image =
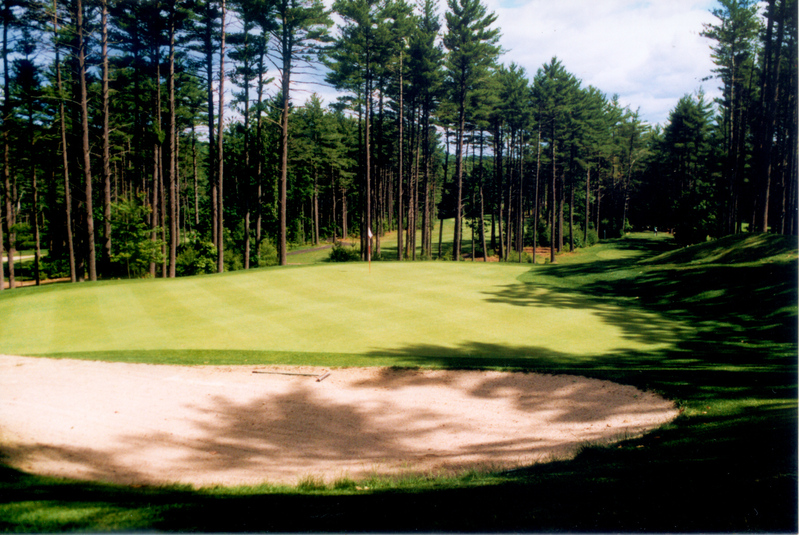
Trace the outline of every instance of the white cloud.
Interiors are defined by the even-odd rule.
[[[525,68],[530,81],[541,66],[556,56],[566,69],[582,81],[583,86],[593,85],[610,97],[618,93],[621,104],[640,111],[642,118],[651,124],[664,124],[671,110],[683,95],[696,93],[701,87],[710,100],[719,95],[717,80],[702,80],[712,75],[714,66],[710,57],[710,41],[700,36],[704,24],[717,22],[709,10],[717,6],[714,0],[483,0],[489,11],[497,15],[497,25],[502,31],[501,46],[508,51],[499,60],[505,64],[516,63]],[[306,94],[299,92],[294,98],[301,104],[310,92],[318,91],[327,105],[334,102],[338,93],[331,87],[305,86]],[[445,32],[443,12],[447,9],[446,0],[439,0],[440,19]],[[325,0],[325,4],[332,7],[332,0]]]
[[[670,110],[684,94],[697,92],[701,86],[710,97],[716,96],[718,82],[701,80],[712,74],[713,65],[710,55],[710,41],[700,36],[704,24],[716,21],[709,11],[716,3],[708,0],[487,0],[488,9],[497,14],[497,24],[502,32],[501,44],[509,51],[501,58],[503,63],[515,62],[525,68],[531,79],[542,65],[556,55],[567,70],[583,81],[583,86],[592,85],[608,95],[619,94],[621,103],[640,110],[641,116],[650,123],[665,123]]]

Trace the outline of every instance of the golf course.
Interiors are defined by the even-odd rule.
[[[108,280],[84,284],[51,284],[0,293],[0,355],[36,358],[13,363],[40,366],[45,391],[50,380],[69,393],[55,365],[77,361],[82,374],[81,393],[100,383],[89,366],[146,366],[154,375],[141,376],[141,404],[151,400],[155,411],[166,374],[192,374],[228,366],[247,375],[236,388],[267,381],[267,373],[307,373],[328,389],[348,370],[369,370],[384,375],[410,371],[428,379],[451,371],[461,381],[503,382],[509,376],[543,376],[623,388],[630,397],[657,396],[675,413],[645,431],[578,441],[570,456],[555,455],[509,468],[488,462],[454,471],[416,470],[368,475],[252,481],[242,484],[204,485],[45,475],[15,462],[12,435],[1,427],[14,405],[0,395],[0,531],[29,532],[131,530],[182,531],[655,531],[796,532],[797,520],[797,238],[746,233],[680,249],[668,234],[635,233],[559,256],[555,264],[423,261],[329,262],[317,251],[311,263],[172,279]],[[487,396],[472,395],[476,410],[490,397],[499,397],[499,386]],[[506,388],[511,400],[525,399],[525,387]],[[234,429],[235,407],[218,408]],[[336,418],[314,419],[321,431]],[[192,382],[212,381],[201,375],[190,375]]]

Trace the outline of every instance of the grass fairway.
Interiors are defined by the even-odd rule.
[[[795,239],[772,236],[738,236],[678,251],[669,239],[649,234],[608,242],[543,266],[426,263],[373,263],[371,275],[363,264],[283,268],[168,281],[117,282],[29,289],[0,294],[0,352],[169,363],[293,363],[328,365],[414,365],[468,367],[511,367],[553,373],[571,373],[612,380],[659,392],[681,404],[683,416],[658,432],[606,448],[588,448],[573,461],[546,464],[504,474],[348,482],[326,487],[308,481],[295,488],[269,487],[226,489],[134,488],[47,479],[0,466],[0,531],[38,531],[128,529],[224,531],[498,531],[797,531],[797,245]]]
[[[519,282],[530,267],[515,265],[430,262],[406,264],[382,262],[369,267],[361,263],[337,264],[300,268],[272,269],[193,278],[59,287],[55,290],[20,293],[0,299],[0,352],[23,355],[65,355],[116,360],[140,359],[164,362],[158,352],[166,350],[183,364],[236,364],[244,353],[249,362],[279,363],[288,357],[312,359],[313,363],[330,366],[423,364],[425,358],[470,357],[521,359],[520,365],[535,365],[530,359],[545,357],[606,358],[622,352],[664,349],[677,341],[688,326],[633,306],[581,297],[582,303],[572,307],[551,306],[561,299],[556,293]],[[139,350],[143,356],[130,355]]]

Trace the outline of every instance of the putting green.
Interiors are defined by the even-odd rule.
[[[675,343],[686,327],[634,306],[536,287],[517,280],[531,267],[515,265],[427,262],[423,263],[373,263],[370,272],[364,263],[322,265],[298,268],[280,268],[178,279],[71,285],[52,290],[34,289],[4,293],[0,299],[0,354],[43,355],[56,353],[139,350],[236,350],[343,353],[373,355],[420,351],[448,353],[480,348],[501,353],[505,347],[516,356],[525,353],[604,356],[626,351],[658,350]]]

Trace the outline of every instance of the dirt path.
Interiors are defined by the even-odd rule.
[[[267,481],[294,484],[308,475],[329,482],[345,477],[356,479],[373,474],[444,472],[474,467],[509,468],[573,456],[581,443],[614,441],[637,435],[673,419],[678,414],[671,402],[632,387],[578,377],[475,371],[402,371],[380,368],[335,368],[322,382],[315,378],[327,370],[315,368],[213,367],[185,367],[0,356],[0,451],[6,463],[28,472],[129,484],[188,483],[196,485],[251,484]],[[294,375],[263,373],[267,371],[312,374]]]

